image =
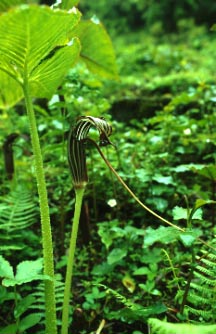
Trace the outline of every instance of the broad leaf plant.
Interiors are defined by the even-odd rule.
[[[36,5],[29,5],[19,0],[1,1],[0,8],[1,14],[0,23],[0,108],[8,110],[19,101],[24,98],[28,119],[35,165],[35,174],[37,182],[41,220],[41,227],[43,252],[44,274],[48,279],[44,280],[45,288],[46,334],[57,334],[57,327],[55,301],[55,289],[54,268],[52,239],[47,192],[40,142],[33,102],[33,98],[49,98],[56,92],[68,70],[82,57],[89,69],[104,77],[113,78],[117,77],[114,52],[108,35],[100,23],[91,21],[86,22],[80,21],[82,15],[75,6],[79,2],[74,0],[63,1],[53,8]],[[67,333],[68,322],[64,326]]]

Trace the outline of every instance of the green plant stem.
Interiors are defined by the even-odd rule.
[[[65,283],[64,298],[63,302],[62,321],[62,325],[61,334],[66,334],[68,333],[69,307],[71,291],[71,286],[73,274],[74,257],[75,253],[77,236],[79,224],[81,210],[84,192],[85,190],[85,185],[82,186],[84,187],[76,188],[75,189],[75,208],[73,221],[70,241],[68,258],[67,263],[66,276]]]
[[[191,249],[192,258],[192,262],[191,264],[189,277],[188,277],[184,292],[181,305],[180,308],[180,314],[182,314],[183,316],[184,309],[187,299],[190,288],[191,282],[193,278],[194,274],[195,266],[196,265],[194,249],[192,247]]]
[[[176,277],[175,269],[173,265],[172,261],[168,253],[165,249],[162,249],[162,250],[167,258],[168,261],[173,274],[173,276],[177,285],[178,290],[181,291],[180,284],[179,286],[178,280],[179,282],[177,275]]]
[[[23,88],[25,99],[27,112],[29,120],[32,145],[34,157],[35,167],[35,171],[38,191],[41,220],[42,242],[43,251],[44,269],[44,274],[50,277],[50,279],[44,281],[45,287],[45,308],[46,330],[46,334],[57,334],[56,310],[55,295],[54,265],[53,254],[52,236],[51,231],[49,211],[47,192],[44,172],[42,156],[39,138],[37,129],[36,120],[33,108],[32,101],[28,89],[28,83],[26,82]]]

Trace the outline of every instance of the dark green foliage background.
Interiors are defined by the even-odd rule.
[[[155,0],[145,0],[141,1],[133,0],[129,0],[122,2],[111,0],[108,2],[105,0],[100,0],[98,3],[85,0],[80,0],[80,6],[85,14],[86,13],[89,17],[94,14],[98,15],[103,22],[112,30],[113,28],[122,33],[126,31],[141,29],[149,29],[155,23],[160,24],[166,33],[178,32],[178,21],[182,19],[193,19],[196,24],[203,24],[209,27],[215,23],[216,5],[209,0],[204,2],[203,1],[187,0],[179,1],[177,2],[173,0],[163,0],[159,2]]]
[[[89,72],[83,64],[79,64],[69,72],[63,84],[50,101],[34,100],[38,119],[38,128],[42,145],[50,205],[54,240],[56,269],[60,277],[64,275],[69,234],[74,205],[74,194],[66,156],[66,143],[68,131],[76,118],[81,115],[103,116],[113,125],[113,134],[111,139],[117,148],[109,147],[103,150],[111,163],[130,187],[142,201],[165,218],[182,228],[190,227],[189,236],[196,235],[193,240],[187,241],[171,227],[166,226],[138,206],[111,174],[93,147],[87,145],[89,174],[89,182],[85,198],[85,214],[81,222],[73,288],[73,334],[86,334],[96,331],[102,319],[106,319],[107,326],[103,333],[140,334],[147,333],[147,318],[154,317],[166,318],[171,322],[215,323],[215,294],[202,295],[202,303],[189,295],[182,310],[184,294],[193,264],[203,266],[210,270],[202,276],[192,278],[193,284],[199,282],[203,287],[212,291],[211,284],[204,278],[215,279],[215,250],[205,247],[196,237],[201,238],[215,248],[215,205],[204,205],[189,227],[182,211],[193,207],[198,199],[205,201],[216,200],[216,85],[215,80],[216,32],[210,30],[215,18],[216,8],[212,2],[183,1],[174,6],[172,1],[102,1],[92,2],[81,0],[80,7],[87,17],[95,14],[104,22],[112,36],[116,52],[120,79],[116,81],[104,81]],[[0,171],[1,214],[5,202],[16,203],[16,199],[11,199],[11,190],[30,194],[33,203],[36,192],[26,117],[23,105],[21,101],[16,107],[0,112],[0,145],[12,132],[20,135],[13,144],[15,171],[12,182],[7,180],[2,150]],[[31,226],[15,233],[16,239],[11,239],[1,254],[15,266],[23,259],[32,260],[41,257],[39,219],[36,207]],[[1,305],[1,325],[6,325],[13,321],[13,312],[9,313],[14,295]],[[19,288],[18,298],[27,295],[32,290],[40,290],[41,286],[34,284]],[[204,266],[201,260],[204,249],[213,255]],[[19,257],[15,256],[12,249],[18,239]],[[196,287],[190,286],[191,296],[198,295]],[[128,307],[127,303],[136,304],[141,308]],[[40,333],[40,326],[35,326],[35,333]],[[97,138],[93,130],[90,136]],[[30,237],[26,242],[27,231]],[[117,293],[127,299],[120,298]]]

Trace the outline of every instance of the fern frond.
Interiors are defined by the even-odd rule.
[[[214,276],[216,273],[214,270],[214,267],[213,269],[209,268],[205,267],[207,266],[204,267],[200,265],[196,267],[196,271],[197,271],[201,272],[207,276],[211,277],[215,277]]]
[[[136,309],[136,304],[135,304],[128,299],[124,296],[119,293],[115,290],[110,288],[105,285],[101,284],[98,284],[96,285],[105,289],[107,294],[111,294],[120,302],[125,306],[133,310],[134,309]]]
[[[32,308],[35,310],[41,311],[43,319],[44,319],[45,304],[44,295],[44,282],[42,281],[36,288],[32,295],[35,297],[35,301],[31,306],[30,308]],[[55,287],[56,305],[56,309],[57,311],[61,311],[62,310],[62,306],[64,293],[64,283],[60,280],[62,279],[60,275],[58,275],[56,276]]]
[[[197,258],[199,265],[197,265],[193,273],[194,275],[194,280],[190,283],[190,288],[187,299],[190,305],[186,305],[185,308],[188,312],[196,316],[201,317],[206,321],[212,320],[212,321],[216,320],[216,292],[215,288],[216,284],[216,255],[213,253],[207,253],[206,251],[202,251],[203,254],[201,258]]]
[[[24,231],[30,226],[36,222],[38,211],[32,196],[30,192],[21,188],[17,188],[16,190],[3,197],[0,197],[0,244],[5,246],[0,246],[0,250],[19,249],[23,247],[22,236],[22,231]]]
[[[35,204],[32,199],[32,197],[29,193],[21,191],[14,191],[4,198],[1,198],[3,201],[2,205],[0,205],[0,229],[6,230],[8,232],[16,230],[25,228],[31,225],[35,220],[36,211],[35,208]]]
[[[205,276],[203,274],[199,272],[195,271],[194,274],[194,276],[198,279],[199,279],[201,284],[207,284],[211,286],[215,286],[216,284],[216,279],[212,279]]]
[[[201,259],[201,262],[207,266],[207,267],[212,268],[214,269],[212,270],[215,270],[216,256],[214,260],[213,258],[211,259],[212,258],[207,259],[205,258]],[[210,253],[209,255],[211,255]]]
[[[196,303],[197,305],[202,304],[202,305],[207,304],[209,304],[209,298],[206,297],[201,295],[197,295],[196,293],[190,292],[188,296],[188,301],[194,304]]]
[[[192,282],[191,284],[191,288],[193,288],[193,289],[198,291],[200,294],[205,295],[210,295],[212,294],[212,290],[208,289],[210,288],[196,283]]]
[[[216,332],[216,325],[202,325],[182,324],[176,324],[170,323],[156,319],[151,318],[148,322],[150,326],[151,329],[150,334],[181,334],[185,333],[196,334],[215,334]]]
[[[196,309],[192,307],[187,305],[185,308],[187,311],[188,312],[192,314],[197,316],[198,317],[202,317],[204,319],[210,321],[208,320],[212,320],[214,319],[214,315],[212,310],[205,310],[197,309],[196,307]]]
[[[112,295],[120,302],[125,306],[126,310],[126,312],[123,312],[126,317],[129,316],[131,321],[132,320],[139,320],[143,321],[148,317],[151,315],[159,314],[164,312],[168,310],[167,309],[163,304],[157,303],[159,304],[154,304],[147,307],[145,307],[140,304],[132,302],[131,300],[125,297],[119,293],[115,290],[110,288],[105,285],[101,284],[93,284],[99,287],[101,287],[105,289],[107,294],[111,294]],[[129,312],[127,312],[128,309]]]
[[[204,257],[200,260],[202,261],[206,258],[207,258],[213,261],[214,265],[216,262],[216,253],[210,252],[212,253],[208,253],[208,252],[203,250],[202,253],[205,257]]]

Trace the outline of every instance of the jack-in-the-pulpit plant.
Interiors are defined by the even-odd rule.
[[[74,258],[79,221],[83,196],[88,180],[85,150],[87,140],[94,144],[106,164],[118,180],[134,199],[142,207],[160,220],[176,229],[181,233],[185,233],[185,230],[162,217],[145,205],[133,192],[125,183],[106,158],[101,150],[99,146],[113,145],[110,141],[109,138],[112,132],[112,127],[106,122],[104,118],[99,118],[88,116],[84,116],[79,118],[69,134],[68,145],[68,159],[75,191],[75,208],[70,242],[66,274],[62,319],[62,330],[61,334],[68,334],[69,316],[69,309],[71,286],[73,271]],[[99,131],[99,145],[95,141],[88,137],[89,130],[93,126]],[[198,238],[198,240],[207,245],[204,241]]]
[[[78,119],[76,124],[74,128],[70,132],[68,142],[68,155],[69,165],[71,170],[74,187],[75,189],[84,187],[88,181],[86,162],[85,153],[85,149],[86,141],[88,140],[87,136],[90,129],[93,125],[99,132],[99,141],[100,139],[99,145],[103,146],[111,144],[108,137],[112,134],[112,129],[110,125],[106,122],[104,118],[99,118],[88,116],[83,116]]]
[[[73,221],[70,242],[67,265],[66,274],[62,318],[62,334],[68,334],[69,316],[69,309],[71,285],[73,272],[73,266],[77,235],[83,196],[88,179],[86,161],[85,148],[88,134],[91,127],[95,127],[99,133],[99,146],[105,146],[111,143],[109,137],[112,132],[112,128],[106,121],[104,118],[99,118],[88,116],[83,116],[78,119],[75,125],[70,132],[68,142],[68,159],[75,191],[75,208]]]

